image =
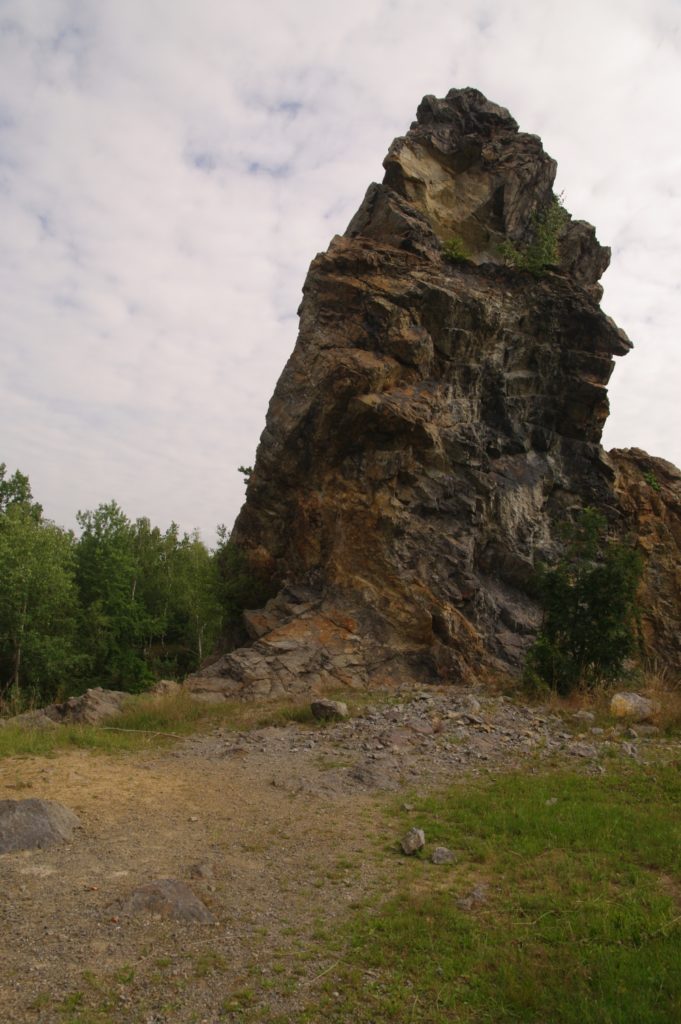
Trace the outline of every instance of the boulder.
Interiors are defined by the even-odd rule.
[[[69,698],[65,702],[52,704],[42,709],[42,713],[56,722],[62,724],[79,724],[96,725],[117,714],[121,711],[125,702],[130,699],[130,693],[106,689],[98,687],[86,690],[82,695]]]
[[[74,829],[80,825],[78,817],[66,807],[56,802],[39,799],[27,799],[23,800],[0,800],[0,853],[4,853],[48,847],[69,840]]]
[[[651,699],[634,692],[619,692],[613,695],[610,704],[610,711],[614,717],[627,719],[636,722],[644,722],[652,718],[656,710],[656,705]]]
[[[342,720],[349,717],[348,707],[344,702],[321,698],[312,702],[310,706],[314,718],[320,720]]]

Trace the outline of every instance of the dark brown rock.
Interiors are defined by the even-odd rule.
[[[189,681],[190,691],[263,696],[346,685],[394,685],[406,679],[458,681],[492,670],[518,671],[541,618],[529,585],[536,559],[551,559],[560,550],[559,522],[588,504],[605,510],[614,528],[623,531],[645,519],[645,508],[624,494],[632,467],[624,457],[609,458],[599,444],[609,405],[606,388],[616,357],[631,349],[627,337],[599,307],[599,278],[610,258],[590,225],[566,218],[561,230],[558,261],[541,276],[505,266],[499,243],[527,244],[551,196],[556,167],[536,136],[521,133],[509,113],[470,88],[424,99],[409,133],[393,143],[385,160],[385,181],[372,185],[347,231],[313,260],[304,288],[298,341],[273,395],[245,502],[232,535],[257,567],[268,566],[281,591],[263,610],[246,616],[252,645],[226,655]],[[664,473],[668,516],[667,532],[678,528],[678,488]],[[647,630],[652,648],[669,638],[661,602]],[[455,237],[464,241],[471,259],[454,264],[443,258],[442,244]],[[678,602],[678,582],[665,584]]]

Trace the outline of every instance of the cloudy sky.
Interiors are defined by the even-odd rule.
[[[432,0],[135,0],[0,0],[0,460],[27,473],[48,517],[72,527],[75,513],[115,497],[131,517],[146,515],[164,528],[173,519],[211,540],[218,521],[231,526],[244,495],[238,465],[252,462],[271,392],[295,341],[302,283],[311,257],[346,227],[370,182],[382,178],[381,161],[392,138],[406,131],[422,96],[470,84],[510,109],[523,130],[539,134],[559,165],[557,185],[573,215],[595,223],[600,240],[614,249],[603,304],[637,345],[615,370],[605,446],[639,446],[681,465],[681,359],[677,329],[681,318],[681,2],[675,0]]]

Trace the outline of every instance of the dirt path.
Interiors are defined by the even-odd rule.
[[[230,1020],[272,973],[290,975],[292,992],[318,969],[307,947],[316,926],[328,927],[370,889],[381,866],[374,854],[376,839],[391,837],[376,797],[358,794],[294,794],[271,782],[299,775],[302,766],[295,754],[210,759],[193,756],[108,756],[75,751],[52,758],[13,759],[0,764],[0,799],[34,797],[60,801],[78,814],[84,827],[68,845],[1,857],[3,947],[0,992],[3,1022],[108,1021],[150,1024]],[[164,877],[186,880],[216,916],[216,925],[195,925],[120,916],[116,903],[140,883]],[[323,774],[323,768],[308,764],[307,778]]]

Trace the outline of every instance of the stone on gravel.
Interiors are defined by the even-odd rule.
[[[212,864],[208,862],[198,862],[189,866],[188,871],[189,877],[199,879],[205,879],[212,880],[214,877],[214,872]]]
[[[215,919],[203,902],[198,898],[186,884],[178,880],[166,878],[152,881],[142,885],[134,891],[121,907],[121,913],[131,915],[148,913],[154,916],[172,920],[205,923],[212,923]]]
[[[589,723],[595,721],[595,713],[588,710],[583,709],[578,711],[573,714],[573,718],[580,721],[589,722]]]
[[[11,852],[48,847],[70,839],[73,829],[79,826],[79,819],[71,810],[56,802],[37,799],[19,800],[0,800],[0,853]]]
[[[425,846],[425,835],[423,830],[415,827],[409,830],[402,839],[400,845],[404,854],[410,856],[414,854]]]
[[[621,692],[616,694],[611,698],[610,710],[613,716],[620,718],[626,718],[638,722],[642,722],[652,717],[655,711],[655,706],[652,700],[634,692]]]
[[[310,705],[313,716],[319,720],[338,720],[347,719],[349,716],[348,706],[343,702],[322,698],[314,701]]]
[[[436,865],[444,865],[453,863],[455,859],[454,853],[446,847],[438,846],[433,849],[431,856],[431,862]]]

